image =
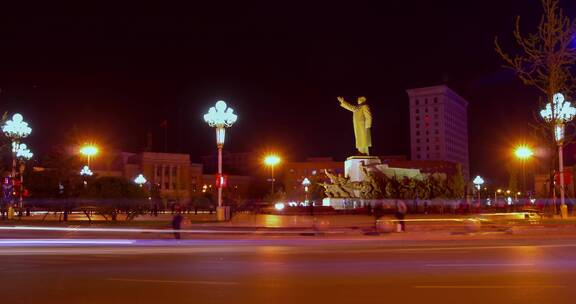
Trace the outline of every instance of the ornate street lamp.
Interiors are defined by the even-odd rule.
[[[225,132],[226,128],[231,127],[237,120],[238,116],[234,112],[232,108],[228,107],[224,101],[221,100],[216,102],[215,106],[210,108],[207,114],[204,115],[204,119],[210,127],[214,127],[216,130],[216,140],[218,152],[218,179],[222,179],[222,151],[225,140]],[[227,213],[222,205],[222,183],[218,188],[218,199],[217,216],[218,220],[227,220]]]
[[[87,165],[85,165],[80,172],[80,175],[83,176],[92,176],[93,174],[93,173]]]
[[[134,180],[135,183],[141,187],[147,182],[146,178],[142,175],[144,174],[139,174]]]
[[[302,184],[304,188],[305,194],[305,203],[309,202],[308,201],[308,197],[309,187],[311,183],[309,179],[305,177],[302,182]]]
[[[31,134],[32,130],[24,120],[22,114],[17,113],[12,116],[12,119],[7,120],[3,126],[2,125],[2,130],[8,139],[9,138],[12,142],[12,168],[11,177],[13,186],[16,177],[17,147],[19,147],[21,140],[25,138]]]
[[[563,157],[563,144],[565,136],[565,124],[573,119],[576,114],[576,108],[572,107],[570,102],[565,100],[564,96],[560,92],[553,95],[553,102],[546,104],[545,108],[540,113],[541,117],[548,123],[552,125],[554,129],[554,134],[555,140],[558,146],[559,166],[560,191],[561,205],[562,210],[566,209],[565,200],[564,178]]]
[[[476,186],[478,195],[478,205],[480,205],[481,199],[480,195],[481,193],[481,188],[484,183],[484,179],[480,176],[479,175],[474,178],[473,183]]]

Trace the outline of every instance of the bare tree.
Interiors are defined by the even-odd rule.
[[[576,81],[572,72],[576,58],[576,23],[565,15],[559,4],[559,0],[541,0],[544,12],[541,17],[537,30],[533,33],[523,34],[520,27],[520,15],[516,19],[516,24],[513,32],[514,40],[518,47],[518,51],[513,54],[505,52],[498,41],[498,37],[495,38],[495,49],[505,62],[505,67],[512,69],[524,84],[534,87],[544,94],[544,98],[539,98],[542,105],[552,101],[553,95],[558,92],[562,92],[565,96],[572,97],[576,86]],[[555,148],[553,124],[547,123],[536,114],[534,128],[538,137],[543,139],[546,145],[554,150]],[[550,193],[552,193],[555,163],[555,156],[550,158]]]
[[[560,92],[571,97],[576,83],[571,71],[576,59],[576,50],[574,46],[576,34],[576,23],[563,13],[559,5],[559,0],[542,0],[544,12],[541,18],[536,32],[523,35],[520,26],[520,15],[516,19],[516,23],[513,34],[520,51],[512,55],[504,51],[498,41],[498,37],[494,38],[496,51],[506,63],[506,67],[513,69],[524,84],[535,87],[545,95],[547,101],[551,101],[554,94]]]

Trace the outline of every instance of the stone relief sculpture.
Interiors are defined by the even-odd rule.
[[[441,197],[448,198],[452,197],[456,198],[458,197],[453,178],[448,178],[446,174],[432,173],[434,174],[424,174],[416,178],[410,178],[406,177],[400,178],[396,176],[387,176],[366,166],[361,168],[365,178],[361,181],[351,181],[347,178],[341,175],[336,175],[327,171],[325,173],[330,180],[330,183],[319,183],[324,188],[326,196],[330,198],[347,198],[370,199],[396,198],[411,199],[429,199]]]

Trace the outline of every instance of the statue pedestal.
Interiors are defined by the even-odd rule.
[[[363,181],[365,178],[362,168],[364,166],[377,165],[381,164],[381,160],[376,156],[352,156],[347,158],[345,162],[345,176],[350,178],[350,181],[354,182]]]

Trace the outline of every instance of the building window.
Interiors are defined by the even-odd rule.
[[[419,128],[420,124],[418,122],[416,125],[416,128]]]
[[[437,103],[438,101],[437,97],[434,97],[434,103]]]
[[[420,139],[416,139],[416,143],[420,143]]]
[[[419,151],[422,149],[419,147],[417,147],[416,150]]]
[[[420,132],[418,131],[416,131],[416,135],[420,135]]]
[[[428,104],[428,100],[429,99],[425,98],[425,102],[423,103]]]
[[[177,167],[171,167],[172,172],[172,176],[176,176],[177,174]]]
[[[164,189],[168,190],[169,188],[169,184],[170,183],[166,182],[164,184]]]
[[[417,98],[415,101],[415,105],[419,105],[419,101]]]
[[[419,154],[417,154],[417,159],[421,159],[421,155]]]
[[[418,114],[419,113],[419,109],[416,109],[415,112],[416,113]]]

